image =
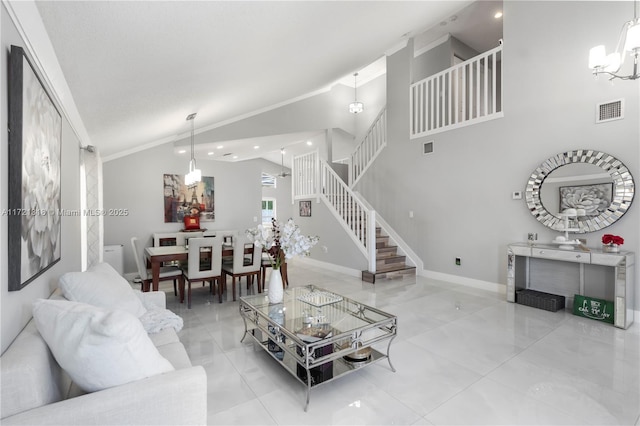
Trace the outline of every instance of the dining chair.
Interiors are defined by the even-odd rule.
[[[154,243],[154,247],[165,246],[173,246],[177,245],[177,240],[178,232],[173,232],[171,233],[154,233],[153,236]]]
[[[178,234],[177,232],[171,232],[169,233],[166,232],[162,233],[154,233],[153,235],[154,247],[171,246],[177,246]],[[162,266],[173,266],[179,268],[181,263],[178,261],[168,261],[162,263]]]
[[[178,246],[187,246],[192,238],[202,238],[205,234],[201,231],[195,231],[193,232],[178,232],[176,241]]]
[[[229,246],[233,247],[233,243],[234,239],[238,234],[238,230],[217,230],[215,232],[217,237],[221,238],[223,246],[229,247]],[[228,263],[233,263],[233,256],[223,256],[223,264]]]
[[[152,278],[152,274],[151,270],[146,268],[144,254],[144,249],[139,243],[137,237],[131,237],[131,243],[135,261],[142,284],[142,291],[149,291]],[[184,285],[181,268],[174,266],[161,266],[159,277],[159,281],[165,281],[172,280],[174,284],[174,294],[178,296],[177,286],[177,282],[179,282],[181,287]]]
[[[216,230],[216,235],[223,238],[223,244],[228,245],[233,245],[234,238],[239,234],[238,230],[218,230],[217,232]]]
[[[222,303],[222,287],[220,283],[222,276],[222,247],[221,240],[217,237],[189,238],[188,259],[186,267],[183,267],[183,277],[187,284],[187,300],[188,308],[191,308],[192,293],[191,282],[204,282],[208,281],[210,284],[210,293],[214,294],[214,282],[217,283],[219,302]],[[181,296],[181,300],[184,296],[184,281],[180,290]]]
[[[236,301],[236,293],[235,288],[236,278],[239,278],[239,283],[243,275],[247,280],[247,290],[253,283],[253,277],[256,276],[258,283],[258,289],[261,290],[261,279],[260,275],[262,256],[260,247],[256,247],[246,236],[235,236],[233,247],[233,259],[231,263],[223,263],[222,270],[222,283],[226,288],[226,279],[229,274],[232,278],[232,284],[233,300]],[[250,260],[245,257],[246,255],[250,255]]]

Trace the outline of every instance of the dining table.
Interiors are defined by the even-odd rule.
[[[175,245],[173,246],[163,246],[145,247],[145,255],[148,263],[151,267],[152,275],[152,287],[153,291],[158,291],[160,270],[162,265],[167,262],[183,262],[188,260],[188,247]],[[233,256],[233,246],[229,245],[222,245],[222,256]],[[245,250],[245,253],[251,253],[251,250]]]
[[[174,245],[172,246],[154,246],[145,248],[145,254],[148,265],[150,265],[152,273],[152,290],[158,292],[160,271],[162,265],[167,262],[183,262],[188,260],[188,247],[181,245]],[[234,252],[233,245],[229,244],[222,244],[222,257],[232,257]],[[288,280],[286,280],[286,265],[283,261],[283,278],[288,286]],[[245,247],[244,254],[252,254],[253,248]],[[262,291],[260,279],[258,291]],[[264,278],[264,269],[263,276]]]

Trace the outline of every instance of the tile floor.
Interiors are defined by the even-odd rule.
[[[595,425],[640,425],[640,320],[626,331],[564,312],[554,313],[505,302],[502,295],[420,277],[403,281],[387,281],[372,285],[355,278],[294,262],[289,269],[291,285],[315,284],[395,314],[398,318],[398,335],[391,345],[391,359],[398,372],[393,373],[384,361],[313,389],[308,412],[303,411],[305,388],[262,350],[248,340],[240,344],[244,329],[237,302],[225,301],[220,305],[204,288],[196,286],[193,293],[193,310],[177,303],[171,287],[166,286],[168,307],[183,317],[185,326],[179,334],[194,364],[201,364],[208,373],[208,423],[212,425],[353,425],[364,424],[387,425],[475,425],[480,424],[527,425],[550,424]]]

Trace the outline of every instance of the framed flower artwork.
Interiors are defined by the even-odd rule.
[[[613,183],[598,183],[598,184],[571,186],[564,186],[559,188],[560,202],[560,211],[570,208],[584,210],[586,216],[597,216],[606,211],[613,199]]]
[[[60,260],[61,256],[61,157],[62,117],[21,47],[10,46],[8,97],[9,101],[8,194],[8,282],[9,291],[20,290]]]

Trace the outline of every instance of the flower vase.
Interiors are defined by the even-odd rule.
[[[620,249],[618,244],[606,244],[604,245],[603,246],[603,252],[608,253],[618,253]]]
[[[268,288],[268,298],[270,303],[273,304],[281,303],[283,299],[284,293],[283,285],[282,281],[282,277],[280,269],[276,269],[274,268],[271,273]]]

